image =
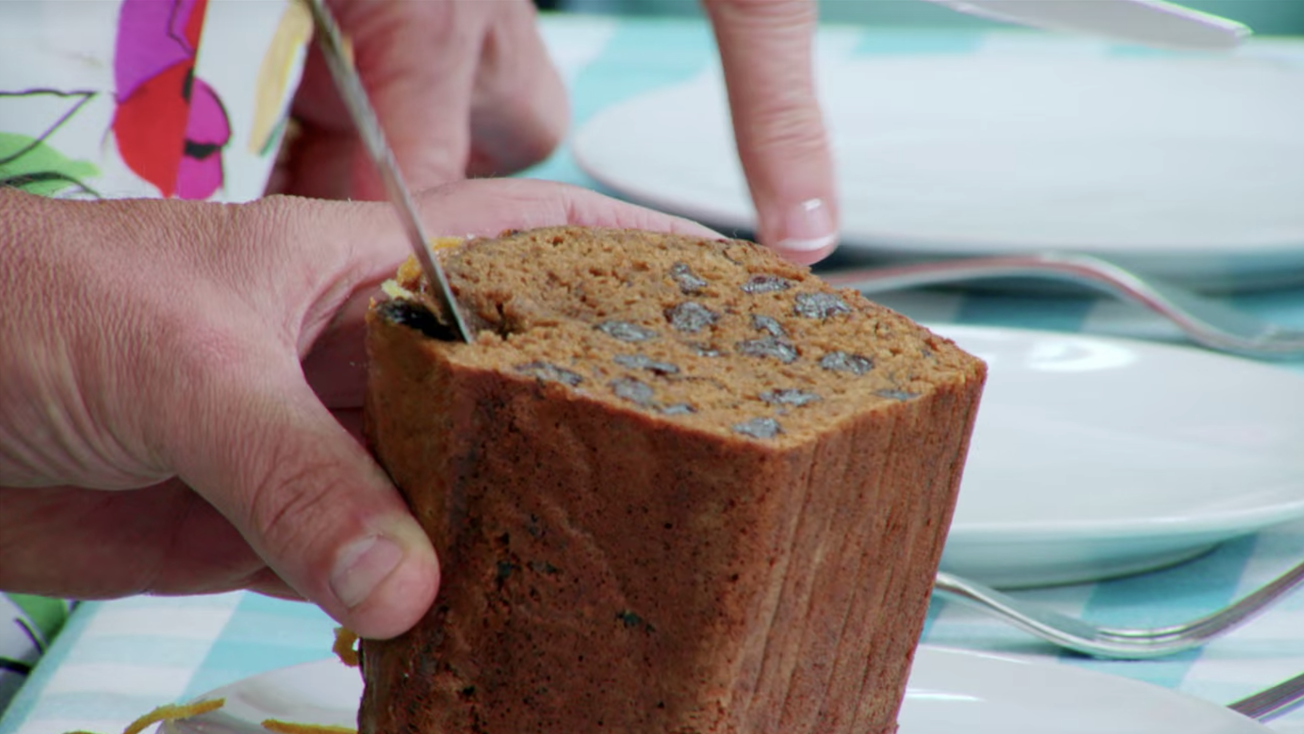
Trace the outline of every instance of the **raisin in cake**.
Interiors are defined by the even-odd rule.
[[[369,315],[368,440],[435,544],[444,572],[437,600],[419,626],[392,641],[364,641],[361,734],[578,734],[891,733],[951,513],[985,372],[984,365],[946,340],[850,291],[837,291],[755,244],[633,231],[551,228],[480,239],[440,252],[451,284],[478,336],[472,344],[454,342],[426,308],[426,286],[411,263]]]

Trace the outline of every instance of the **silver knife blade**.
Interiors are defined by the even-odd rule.
[[[433,291],[443,316],[452,326],[462,341],[471,342],[471,334],[459,310],[444,272],[425,232],[409,190],[405,184],[361,80],[345,49],[344,38],[337,24],[322,0],[308,0],[318,40],[330,72],[368,153],[376,165],[390,200],[394,206],[415,254]]]
[[[929,0],[962,13],[1049,30],[1074,32],[1106,37],[1114,40],[1176,50],[1217,51],[1235,48],[1252,33],[1248,27],[1238,22],[1161,0]]]

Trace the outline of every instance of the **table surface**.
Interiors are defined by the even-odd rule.
[[[116,732],[141,713],[163,703],[183,700],[252,674],[330,656],[333,622],[314,607],[241,592],[213,596],[170,598],[142,597],[82,604],[0,723],[0,734],[48,734],[78,730]],[[1251,624],[1199,650],[1149,662],[1098,661],[1058,652],[972,610],[943,602],[933,604],[924,636],[927,643],[1030,656],[1054,664],[1080,666],[1139,680],[1219,703],[1229,702],[1304,670],[1304,596],[1288,599]],[[1181,621],[1208,613],[1304,559],[1304,523],[1294,523],[1226,543],[1203,557],[1169,569],[1118,580],[1016,592],[1016,596],[1106,624],[1118,626],[1151,626]],[[541,27],[570,88],[576,126],[603,107],[648,90],[687,79],[716,62],[708,27],[690,21],[643,21],[574,17],[547,17]],[[878,299],[920,320],[1025,327],[1177,341],[1176,331],[1150,313],[1114,301],[1062,296],[1033,298],[995,293],[948,295],[911,293]],[[1303,288],[1227,297],[1238,306],[1285,324],[1304,328]],[[592,186],[564,148],[530,175]],[[1279,731],[1304,730],[1304,709],[1270,723]],[[841,27],[824,35],[886,33]],[[927,33],[907,36],[928,43]],[[1304,362],[1281,367],[1301,371]]]

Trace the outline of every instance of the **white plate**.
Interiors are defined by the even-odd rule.
[[[1217,543],[1304,516],[1304,376],[1281,368],[1189,348],[1087,335],[934,324],[932,328],[988,362],[990,371],[942,564],[946,570],[999,586],[1028,586],[1090,580],[1156,568],[1200,554]]]
[[[1266,734],[1268,728],[1218,705],[1147,684],[1067,666],[922,645],[918,652],[901,713],[899,734],[1142,734]],[[362,686],[358,673],[331,659],[270,671],[213,691],[201,698],[226,697],[226,706],[217,712],[163,725],[165,734],[267,734],[258,723],[268,718],[307,723],[354,727]]]
[[[1057,53],[1055,41],[1042,38],[1040,44],[1009,42],[1014,51],[935,56],[820,56],[822,99],[837,158],[845,247],[900,259],[1059,249],[1106,255],[1131,267],[1206,287],[1249,287],[1304,280],[1304,43],[1250,44],[1241,56],[1110,56],[1097,46],[1084,56],[1069,40]],[[578,132],[572,147],[580,166],[602,184],[631,199],[722,226],[751,228],[755,219],[733,145],[721,80],[714,70],[692,81],[647,93],[600,112]],[[984,43],[1003,48],[1003,34],[991,34]]]

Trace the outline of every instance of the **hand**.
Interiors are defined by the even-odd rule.
[[[738,151],[757,212],[759,240],[791,260],[804,264],[816,263],[836,248],[838,216],[833,164],[814,85],[812,54],[817,12],[815,0],[703,0],[717,39],[727,85]]]
[[[276,595],[307,598],[363,637],[389,637],[410,628],[431,603],[439,581],[432,547],[392,486],[354,436],[364,386],[362,318],[368,298],[409,252],[388,206],[275,197],[239,207],[176,201],[57,202],[0,188],[0,418],[0,589],[76,598],[211,592],[247,587]],[[493,234],[505,229],[571,223],[710,233],[688,223],[557,184],[509,180],[465,182],[429,191],[419,201],[431,233]]]
[[[420,189],[472,176],[493,176],[511,174],[546,158],[562,139],[568,122],[567,93],[538,33],[535,10],[531,0],[436,0],[373,2],[366,0],[331,0],[330,4],[344,33],[352,40],[356,65],[410,188]],[[273,191],[332,199],[384,199],[384,191],[361,144],[316,45],[312,45],[292,111],[303,132],[292,144],[284,167],[275,178]]]

